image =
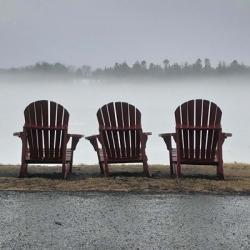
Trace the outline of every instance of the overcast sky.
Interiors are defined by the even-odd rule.
[[[198,57],[202,59],[209,57],[214,65],[220,60],[231,61],[235,59],[250,65],[250,0],[0,0],[0,68],[29,65],[39,61],[60,62],[70,65],[80,66],[86,64],[95,67],[112,65],[116,62],[126,61],[130,64],[137,60],[144,60],[160,63],[166,58],[173,62],[193,62]]]

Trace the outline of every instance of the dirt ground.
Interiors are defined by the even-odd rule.
[[[225,174],[225,180],[218,180],[216,176],[216,170],[214,166],[183,166],[182,171],[183,175],[180,179],[171,178],[169,172],[169,167],[161,165],[152,165],[151,167],[153,174],[153,178],[148,178],[143,175],[141,165],[112,165],[110,169],[112,173],[112,177],[106,178],[100,174],[98,165],[75,165],[71,176],[66,181],[62,178],[60,166],[28,166],[29,177],[21,179],[17,177],[20,166],[14,165],[0,165],[0,190],[23,191],[103,191],[146,192],[169,192],[173,193],[188,192],[214,193],[245,194],[250,194],[250,164],[235,163],[233,164],[225,164],[224,168]]]

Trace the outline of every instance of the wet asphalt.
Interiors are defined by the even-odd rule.
[[[16,192],[0,192],[0,249],[250,249],[250,196],[213,195],[191,194],[187,195],[171,194],[107,193],[68,193],[36,192],[32,193]]]

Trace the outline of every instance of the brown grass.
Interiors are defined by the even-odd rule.
[[[106,178],[100,175],[98,166],[92,165],[78,165],[73,168],[73,173],[68,180],[63,180],[60,172],[62,167],[58,166],[29,166],[29,177],[21,179],[17,178],[19,166],[13,165],[0,165],[0,190],[25,191],[121,191],[128,192],[132,191],[137,192],[182,192],[225,193],[235,193],[250,194],[250,164],[243,164],[235,163],[233,164],[225,164],[225,181],[217,180],[215,173],[215,167],[209,166],[183,166],[183,178],[176,179],[169,176],[169,167],[161,165],[155,165],[151,166],[153,173],[153,178],[144,177],[142,173],[142,166],[134,165],[120,165],[111,167],[112,177]]]

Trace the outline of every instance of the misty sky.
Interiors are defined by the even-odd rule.
[[[0,68],[29,65],[39,61],[58,62],[79,66],[86,64],[96,67],[110,66],[117,62],[126,61],[130,64],[137,60],[144,60],[160,63],[166,58],[173,62],[192,62],[198,58],[210,57],[213,64],[217,64],[219,60],[231,61],[236,58],[240,61],[250,65],[250,0],[0,0]]]

